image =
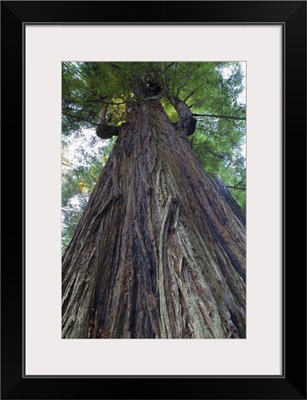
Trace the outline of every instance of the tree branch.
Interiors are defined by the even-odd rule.
[[[176,97],[179,97],[179,93],[181,89],[182,89],[187,85],[188,81],[187,79],[187,81],[178,87]]]
[[[164,72],[165,72],[173,65],[177,63],[175,62],[170,63],[167,67],[166,67]]]
[[[107,111],[109,106],[108,105],[104,105],[101,109],[99,113],[98,125],[96,128],[96,135],[103,139],[108,139],[112,137],[113,136],[118,136],[119,134],[119,128],[111,125],[106,124],[105,122]]]
[[[96,99],[92,99],[86,100],[80,99],[70,100],[66,100],[64,101],[68,104],[72,104],[79,103],[81,104],[86,103],[96,103],[110,105],[116,105],[129,104],[132,102],[131,100],[126,102],[109,102],[98,98]]]
[[[68,167],[73,168],[73,166],[64,162],[62,162],[62,165],[64,165]]]
[[[96,127],[96,134],[98,130],[100,132],[97,135],[103,139],[106,139],[103,137],[99,135],[103,132],[102,129],[102,125],[104,128],[105,132],[108,131],[108,135],[112,134],[112,136],[116,136],[119,134],[119,127],[105,123],[105,121],[106,113],[107,109],[111,103],[108,103],[102,102],[104,106],[102,108],[99,113],[100,114],[95,113],[91,109],[92,113],[87,115],[89,116],[88,117],[93,119],[90,120],[86,118],[71,114],[64,111],[63,112],[64,109],[73,111],[73,109],[68,106],[69,107],[63,107],[62,110],[62,115],[64,115],[70,118],[76,119],[80,121],[86,122]],[[95,118],[98,117],[98,123],[92,122],[94,118]],[[104,113],[103,118],[101,112],[103,111]],[[130,105],[132,104],[130,103],[126,103]],[[110,138],[111,136],[110,136],[106,138]],[[116,104],[120,104],[118,103],[113,103]],[[75,103],[70,103],[73,104]]]
[[[192,115],[195,117],[205,117],[218,118],[222,118],[236,120],[246,120],[246,117],[241,117],[227,116],[223,115],[207,114],[203,114],[193,113]]]
[[[187,78],[186,82],[179,86],[177,90],[177,94],[176,96],[178,99],[179,95],[180,90],[184,88],[188,83],[190,79],[189,72],[190,72],[191,64],[192,63],[189,63],[187,68],[186,71],[187,71],[186,74]]]
[[[183,101],[184,102],[185,102],[199,89],[202,85],[203,87],[203,83],[201,84],[188,95]],[[191,108],[190,106],[189,108]]]
[[[168,98],[170,102],[176,110],[178,115],[178,121],[176,122],[176,126],[178,130],[182,133],[187,135],[188,136],[192,135],[194,133],[196,125],[196,121],[187,105],[176,97],[172,96]]]
[[[82,117],[77,116],[69,114],[69,113],[62,112],[62,114],[68,117],[82,121],[87,122],[95,126],[98,126],[99,124],[93,122]]]
[[[241,190],[245,191],[247,189],[245,188],[233,186],[230,186],[226,185],[227,189],[228,188],[234,189]]]
[[[104,119],[105,119],[106,109],[107,106],[101,110],[99,116],[99,122],[98,124],[88,120],[82,117],[76,116],[68,113],[62,112],[62,114],[67,116],[68,117],[82,121],[87,122],[94,126],[96,126],[96,135],[103,139],[108,139],[112,137],[113,136],[118,136],[119,134],[119,127],[114,126],[105,124]]]
[[[246,176],[242,176],[244,177],[234,186],[238,187],[246,178]]]

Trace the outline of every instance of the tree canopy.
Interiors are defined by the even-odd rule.
[[[186,102],[197,120],[196,129],[189,139],[205,171],[212,176],[220,176],[240,206],[245,212],[245,191],[246,179],[244,147],[245,143],[245,118],[246,112],[244,90],[245,67],[243,63],[233,62],[62,62],[62,186],[63,226],[63,250],[67,246],[84,207],[103,167],[106,162],[116,140],[116,136],[102,141],[94,132],[99,123],[100,113],[104,110],[104,121],[114,127],[124,124],[127,114],[137,99],[135,92],[139,80],[148,81],[148,88],[154,96],[154,90],[151,86],[151,82],[159,82],[161,102],[170,119],[175,122],[179,119],[171,98],[175,97]]]

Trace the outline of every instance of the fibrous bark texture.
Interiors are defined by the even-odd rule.
[[[188,109],[184,104],[178,103],[179,122],[175,125],[169,120],[158,100],[148,100],[135,105],[121,129],[113,151],[98,181],[63,259],[62,294],[62,338],[245,338],[245,273],[246,269],[245,220],[239,207],[220,180],[212,181],[204,172],[192,149],[187,136],[191,124],[183,118],[189,118]]]

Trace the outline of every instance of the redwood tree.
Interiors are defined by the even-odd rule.
[[[197,88],[181,96],[183,86],[187,87],[190,79],[175,84],[177,63],[127,65],[123,63],[106,63],[103,70],[95,63],[83,64],[83,69],[88,75],[86,92],[92,102],[93,114],[85,116],[71,81],[63,82],[64,123],[83,120],[95,123],[97,135],[103,139],[117,137],[113,150],[102,171],[63,257],[62,276],[62,338],[244,338],[246,334],[246,294],[245,277],[246,269],[245,218],[240,208],[221,180],[206,174],[191,145],[190,137],[195,131],[196,121],[187,102]],[[165,100],[178,113],[175,123],[166,111]],[[99,72],[108,80],[104,85],[93,84]],[[82,104],[87,104],[83,97]]]

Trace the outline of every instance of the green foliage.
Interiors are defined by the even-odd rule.
[[[76,226],[83,209],[112,148],[114,140],[101,141],[95,134],[99,112],[107,104],[106,122],[113,125],[119,125],[125,121],[127,108],[136,101],[135,86],[138,81],[150,79],[159,82],[162,89],[161,101],[170,119],[175,123],[179,117],[169,100],[170,96],[175,96],[187,103],[194,114],[216,115],[241,118],[245,118],[244,77],[243,64],[234,62],[225,63],[221,62],[62,62],[62,108],[63,158],[62,185],[63,219],[63,249],[66,247]],[[227,186],[244,188],[246,183],[245,156],[242,150],[245,145],[245,121],[220,117],[197,116],[197,125],[195,133],[190,138],[192,145],[206,172],[213,176],[219,175]],[[229,189],[241,208],[245,211],[245,190]]]
[[[246,184],[246,166],[245,155],[243,150],[245,146],[245,121],[239,121],[223,119],[204,118],[204,120],[198,123],[198,127],[192,138],[193,149],[204,167],[204,170],[211,175],[219,175],[223,181],[227,186],[244,188]],[[245,191],[238,189],[230,189],[231,193],[242,209],[245,213]]]
[[[162,98],[161,101],[162,106],[163,106],[166,113],[172,122],[177,122],[178,120],[178,116],[177,112],[174,107],[171,103],[167,98]]]
[[[101,145],[101,139],[98,138],[93,131],[84,131],[80,132],[76,131],[69,136],[63,136],[62,141],[62,253],[69,243],[73,233],[88,201],[90,195],[111,152],[116,139],[105,140]]]

